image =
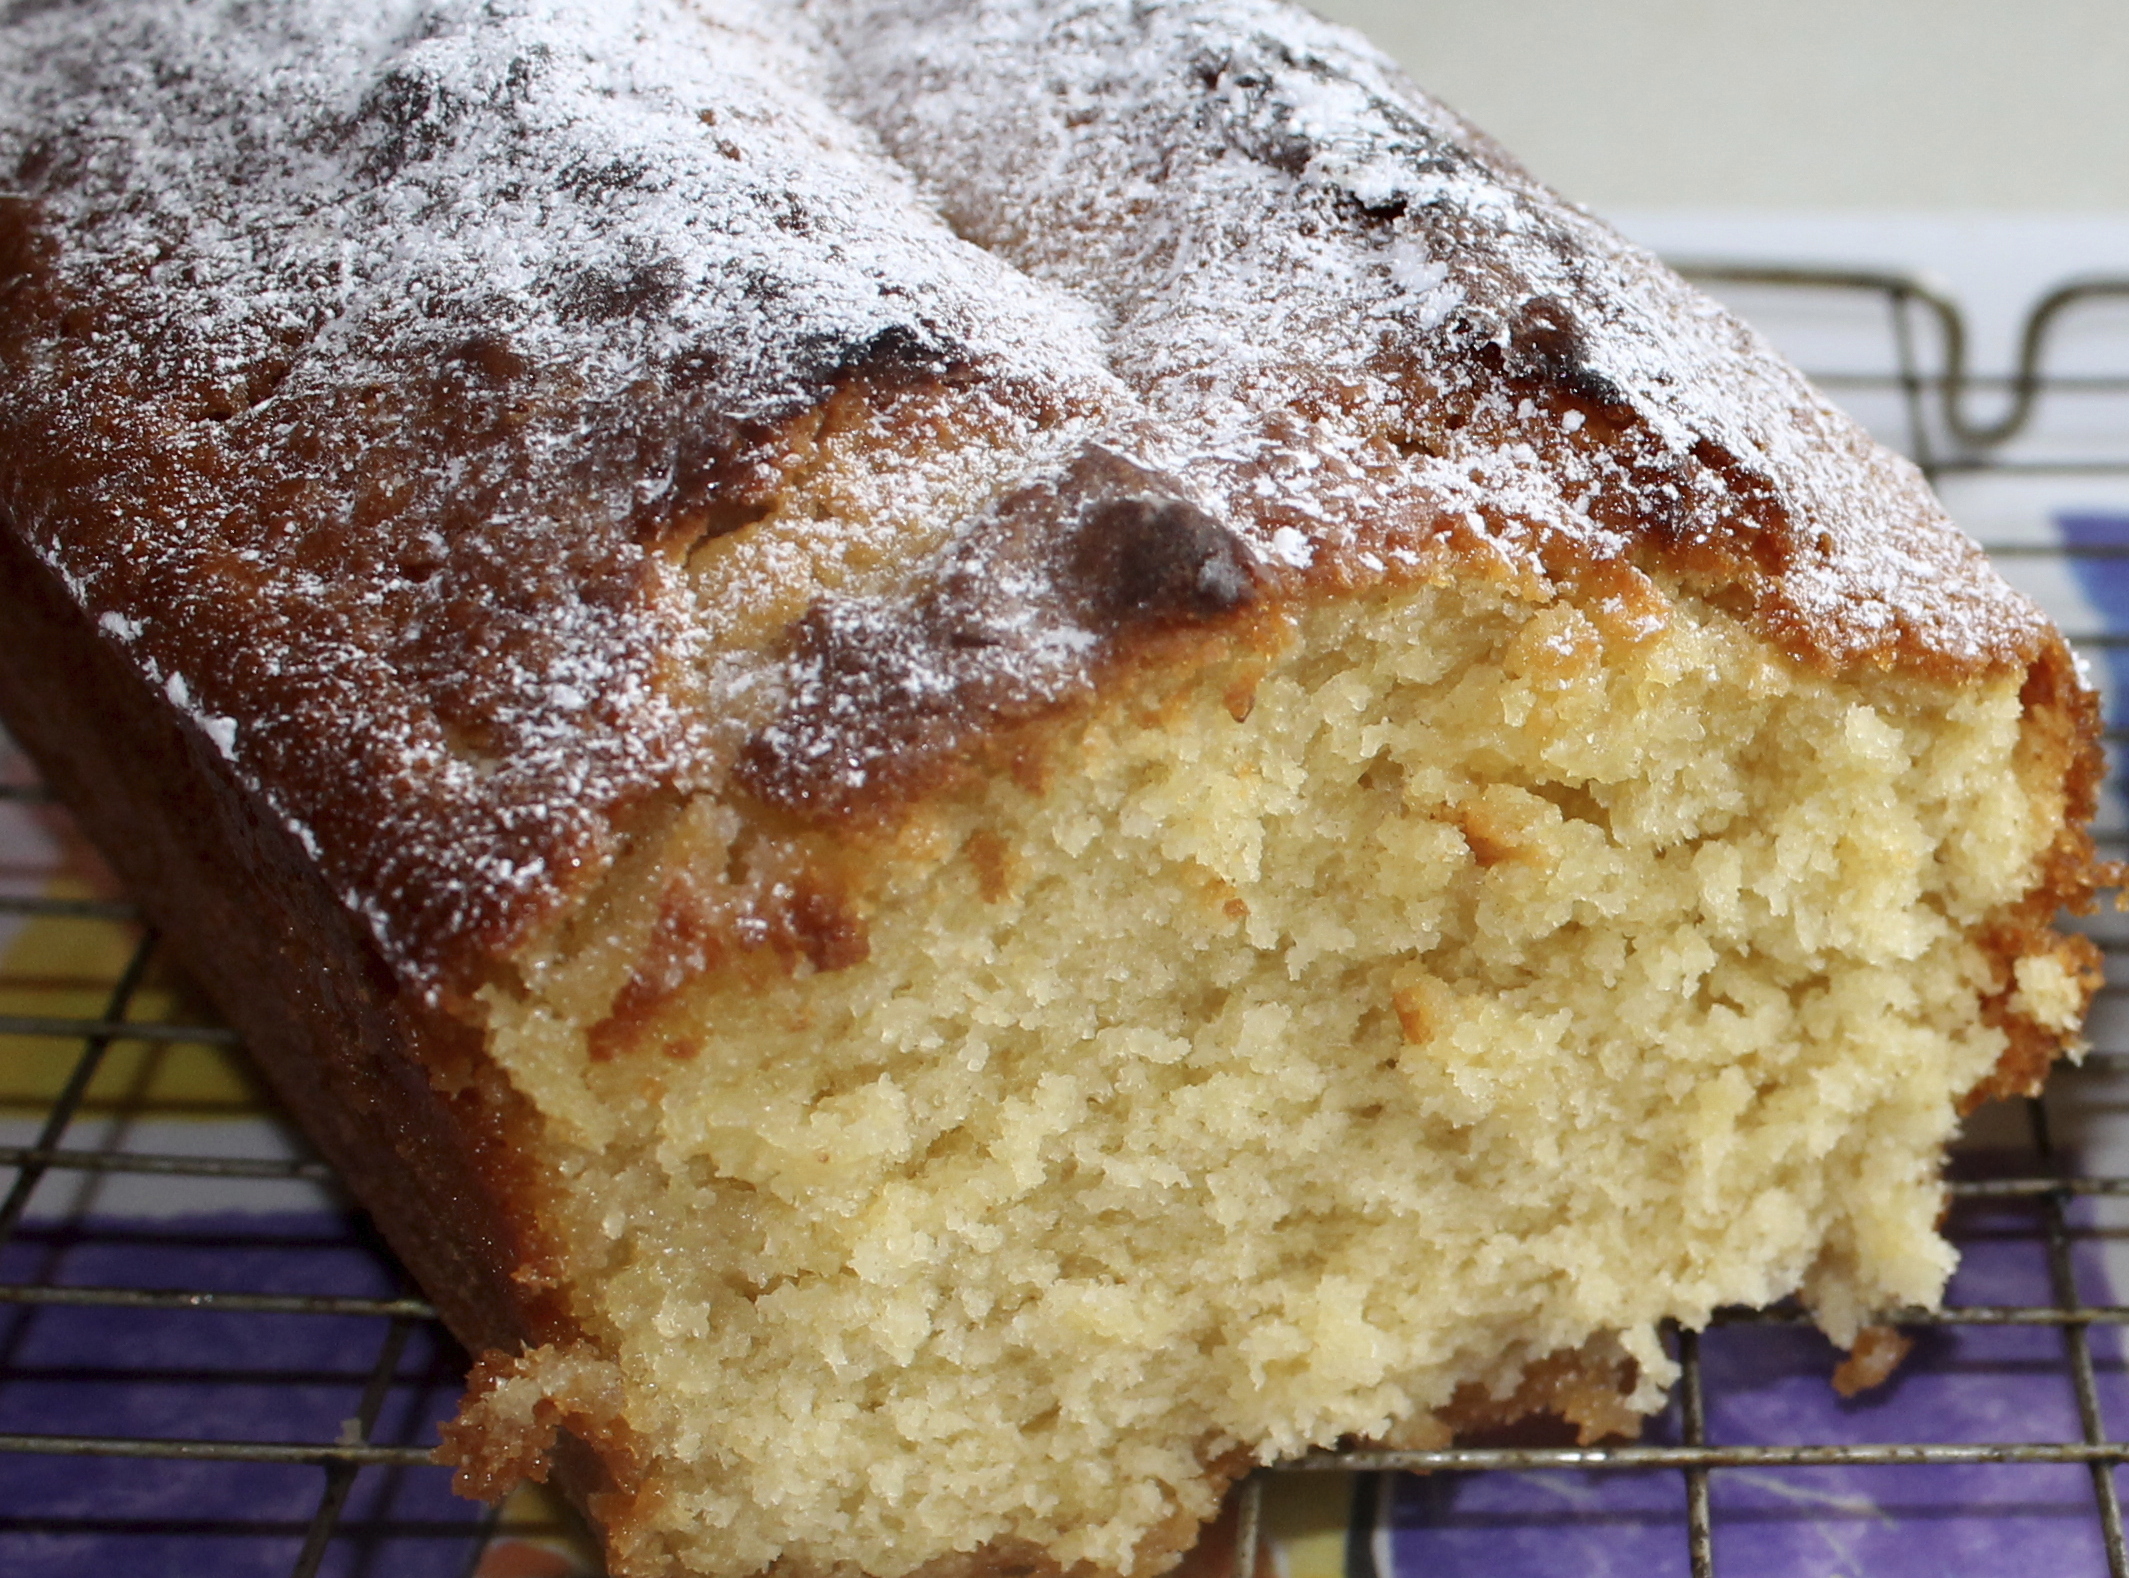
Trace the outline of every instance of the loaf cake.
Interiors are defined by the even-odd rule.
[[[1837,1344],[1943,1288],[1941,1149],[1972,1102],[2031,1089],[2076,1035],[2097,962],[2053,917],[2090,898],[2095,706],[2061,638],[1948,523],[1924,486],[1721,310],[1534,179],[1353,36],[1274,0],[275,0],[85,0],[0,14],[0,706],[478,1361],[444,1451],[476,1494],[555,1473],[601,1525],[616,1574],[1161,1573],[1250,1465],[1345,1440],[1419,1445],[1536,1412],[1595,1436],[1630,1432],[1674,1376],[1659,1328],[1797,1293]]]

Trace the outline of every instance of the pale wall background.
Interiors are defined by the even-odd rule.
[[[1323,14],[1366,30],[1420,81],[1509,146],[1542,178],[1601,211],[1672,209],[2129,211],[2129,0],[1591,0],[1313,0]]]

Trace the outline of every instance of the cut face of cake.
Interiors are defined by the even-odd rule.
[[[1588,1436],[1631,1429],[1673,1376],[1655,1327],[1801,1291],[1838,1341],[1874,1312],[1936,1300],[1949,1269],[1937,1168],[1961,1099],[1996,1080],[2014,1021],[2067,1035],[2089,990],[2079,954],[2048,942],[2027,899],[2061,826],[2061,764],[2027,734],[2021,681],[1844,683],[1797,669],[1719,610],[1663,599],[1632,618],[1563,596],[1535,608],[1494,587],[1463,585],[1357,597],[1138,676],[1046,739],[1030,771],[968,783],[898,825],[854,905],[869,945],[860,962],[701,974],[651,1003],[630,993],[743,909],[714,873],[747,872],[760,836],[699,803],[675,814],[573,927],[488,996],[495,1056],[539,1101],[560,1177],[561,1266],[587,1335],[508,1365],[471,1414],[492,1442],[531,1432],[541,1398],[598,1438],[625,1424],[663,1449],[641,1483],[684,1560],[714,1571],[920,1568],[979,1543],[1033,1542],[1065,1568],[1152,1572],[1188,1543],[1235,1467],[1346,1438],[1431,1444],[1568,1363],[1582,1384],[1563,1406]]]
[[[1942,1149],[1971,1102],[2035,1088],[2098,984],[2091,947],[2051,928],[2090,896],[2095,707],[2060,636],[1952,529],[1925,488],[1720,309],[1529,177],[1350,34],[1271,1],[854,0],[240,6],[100,0],[0,20],[0,704],[161,925],[205,945],[189,961],[479,1362],[445,1452],[478,1494],[553,1473],[591,1510],[620,1575],[1159,1574],[1251,1465],[1346,1440],[1419,1445],[1542,1411],[1594,1438],[1633,1431],[1673,1378],[1660,1327],[1797,1294],[1836,1343],[1944,1288]]]

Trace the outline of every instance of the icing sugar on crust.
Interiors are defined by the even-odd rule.
[[[1464,524],[1509,558],[1627,562],[1743,588],[1763,625],[1796,656],[1832,668],[1897,661],[1963,669],[2028,656],[2045,626],[1947,523],[1916,472],[1877,447],[1741,324],[1600,223],[1555,197],[1356,36],[1277,0],[808,0],[841,50],[840,97],[926,182],[956,229],[1031,273],[1091,298],[1105,313],[1111,362],[1179,440],[1178,467],[1221,492],[1236,522],[1274,562],[1365,575]]]
[[[2027,660],[2054,637],[1945,522],[1924,487],[1713,305],[1527,177],[1350,34],[1267,0],[1158,5],[732,0],[393,0],[383,5],[93,0],[0,20],[0,513],[310,849],[405,980],[464,989],[610,864],[639,806],[733,786],[800,816],[923,787],[923,762],[1089,689],[1141,632],[1388,579],[1486,570],[1534,587],[1582,576],[1660,573],[1730,599],[1804,662],[1964,671]]]
[[[780,485],[791,424],[849,390],[870,410],[927,399],[1025,465],[1041,458],[1043,433],[1119,397],[1082,311],[951,235],[868,138],[805,91],[816,58],[796,17],[741,5],[477,3],[209,5],[113,0],[14,13],[0,47],[0,357],[10,395],[0,419],[0,509],[310,847],[397,966],[425,981],[503,947],[609,857],[629,807],[658,791],[714,783],[737,720],[778,685],[774,658],[704,650],[696,599],[741,606],[774,590],[759,574],[691,588],[685,561]],[[891,464],[877,486],[923,491],[924,455]]]

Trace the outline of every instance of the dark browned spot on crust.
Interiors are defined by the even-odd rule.
[[[506,338],[492,334],[479,334],[467,339],[457,352],[456,359],[492,383],[505,384],[523,376],[531,370],[531,363],[510,345]]]
[[[1614,380],[1589,364],[1583,334],[1568,303],[1549,295],[1538,295],[1522,303],[1511,316],[1508,344],[1502,359],[1504,371],[1513,379],[1545,387],[1608,416],[1631,412],[1630,404]]]
[[[52,169],[58,158],[58,146],[51,138],[38,137],[30,141],[17,163],[15,177],[17,184],[25,188],[35,188]]]
[[[1086,513],[1073,550],[1073,573],[1085,590],[1089,608],[1102,620],[1117,627],[1145,618],[1211,618],[1237,607],[1253,594],[1250,566],[1236,539],[1200,507],[1183,500],[1130,497],[1100,502]]]
[[[767,804],[809,817],[883,816],[944,780],[957,750],[1091,694],[1101,676],[1144,639],[1162,632],[1213,624],[1250,608],[1258,600],[1260,572],[1248,548],[1186,496],[1172,479],[1102,446],[1089,446],[1059,475],[1004,497],[981,523],[945,552],[925,594],[911,604],[827,599],[810,610],[797,627],[793,668],[801,680],[785,713],[750,739],[741,756],[740,782]]]

